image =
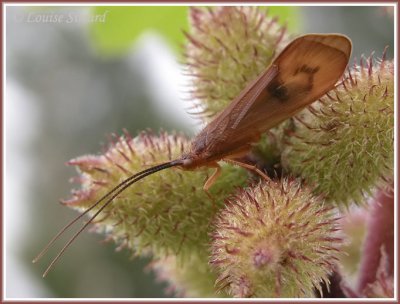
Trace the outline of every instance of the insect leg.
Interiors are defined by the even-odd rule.
[[[207,166],[212,167],[216,168],[216,169],[210,177],[208,178],[203,187],[204,191],[208,193],[209,194],[208,190],[215,182],[220,175],[222,170],[221,169],[220,165],[218,163],[214,163]]]
[[[203,187],[203,189],[212,202],[213,203],[213,207],[216,208],[216,202],[213,196],[210,194],[209,189],[215,182],[220,175],[222,170],[221,169],[220,165],[218,163],[214,163],[207,166],[212,167],[216,168],[216,169],[210,177],[208,178]]]
[[[239,166],[252,171],[256,173],[266,180],[270,180],[270,178],[264,173],[259,169],[256,166],[245,163],[236,160],[228,159],[224,159],[226,158],[222,159],[222,160],[228,163]]]

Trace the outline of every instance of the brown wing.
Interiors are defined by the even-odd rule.
[[[213,151],[218,148],[214,147],[225,141],[225,139],[233,129],[235,122],[240,122],[260,95],[265,88],[278,74],[278,68],[272,64],[268,69],[261,74],[246,87],[223,111],[218,114],[216,118],[207,125],[196,137],[192,143],[192,152],[198,155],[205,150],[209,151]]]
[[[347,65],[351,52],[351,41],[345,36],[334,34],[310,34],[295,39],[282,51],[267,70],[241,92],[238,97],[211,122],[194,140],[192,150],[206,150],[209,159],[219,159],[248,148],[250,144],[257,140],[261,134],[298,112],[308,105],[316,100],[332,89],[343,73]]]

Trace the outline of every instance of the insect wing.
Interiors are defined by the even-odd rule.
[[[249,110],[254,102],[259,96],[261,92],[271,80],[277,76],[278,70],[276,66],[272,65],[249,84],[246,87],[231,103],[228,107],[218,114],[216,118],[208,124],[206,128],[199,133],[194,143],[207,148],[210,152],[221,148],[220,144],[226,142],[225,139],[230,136],[230,132],[234,131],[233,127],[235,123],[240,122]],[[195,146],[193,150],[199,150]]]
[[[208,131],[217,130],[223,135],[218,137],[213,134],[213,147],[209,146],[211,153],[222,155],[239,149],[243,146],[248,146],[248,143],[257,140],[262,133],[291,117],[302,109],[316,100],[332,89],[345,70],[351,53],[351,41],[345,36],[333,34],[324,35],[313,34],[300,37],[291,42],[278,56],[268,70],[276,70],[273,76],[267,83],[263,83],[264,87],[261,89],[252,83],[253,94],[240,93],[241,101],[234,102],[219,115],[213,127]]]

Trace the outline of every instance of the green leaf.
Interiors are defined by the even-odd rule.
[[[95,46],[99,51],[105,55],[120,55],[127,51],[135,40],[145,31],[154,31],[160,33],[170,44],[175,50],[179,50],[184,41],[184,36],[181,30],[187,30],[188,26],[187,16],[188,10],[188,6],[168,6],[164,7],[148,6],[132,6],[126,7],[122,6],[114,7],[100,6],[102,7],[93,7],[91,13],[93,19],[97,15],[101,15],[105,14],[105,22],[92,22],[90,25],[90,32]]]

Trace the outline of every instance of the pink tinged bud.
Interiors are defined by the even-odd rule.
[[[265,12],[255,7],[214,7],[212,8],[191,8],[190,13],[191,32],[184,34],[188,40],[186,54],[186,64],[193,83],[192,97],[195,101],[194,113],[206,121],[210,120],[214,115],[227,106],[232,99],[253,79],[268,66],[274,56],[289,40],[284,27],[279,26],[275,20],[267,16]]]
[[[267,267],[271,267],[278,262],[279,258],[279,250],[275,250],[267,244],[264,245],[266,246],[263,246],[255,250],[253,254],[253,264],[256,268]]]
[[[136,254],[144,251],[162,255],[173,254],[185,256],[190,252],[204,249],[209,239],[210,228],[209,221],[223,204],[224,199],[236,187],[243,184],[247,178],[247,173],[228,165],[223,171],[221,177],[214,185],[216,192],[211,200],[201,187],[209,173],[206,169],[200,169],[192,172],[170,169],[148,176],[144,179],[132,185],[117,195],[95,220],[97,230],[112,235],[114,240],[121,245],[119,248],[127,247]],[[190,140],[179,134],[169,134],[162,132],[158,135],[148,132],[143,132],[133,139],[125,130],[125,136],[120,137],[112,136],[110,144],[105,152],[98,156],[84,156],[72,160],[68,163],[77,167],[79,176],[76,180],[81,181],[80,190],[72,190],[72,197],[62,202],[75,209],[85,210],[133,173],[137,173],[152,166],[178,158],[183,152],[189,150]],[[236,247],[228,247],[233,256],[236,252]],[[97,211],[101,204],[90,211],[90,215]],[[243,229],[237,233],[250,233]]]
[[[216,270],[224,280],[224,289],[235,297],[290,297],[311,296],[315,287],[319,287],[321,280],[326,281],[335,264],[342,239],[337,234],[338,228],[333,207],[324,207],[321,199],[312,195],[311,190],[294,180],[264,182],[241,191],[235,196],[230,199],[215,221],[215,231],[212,243],[212,254],[211,263]]]

